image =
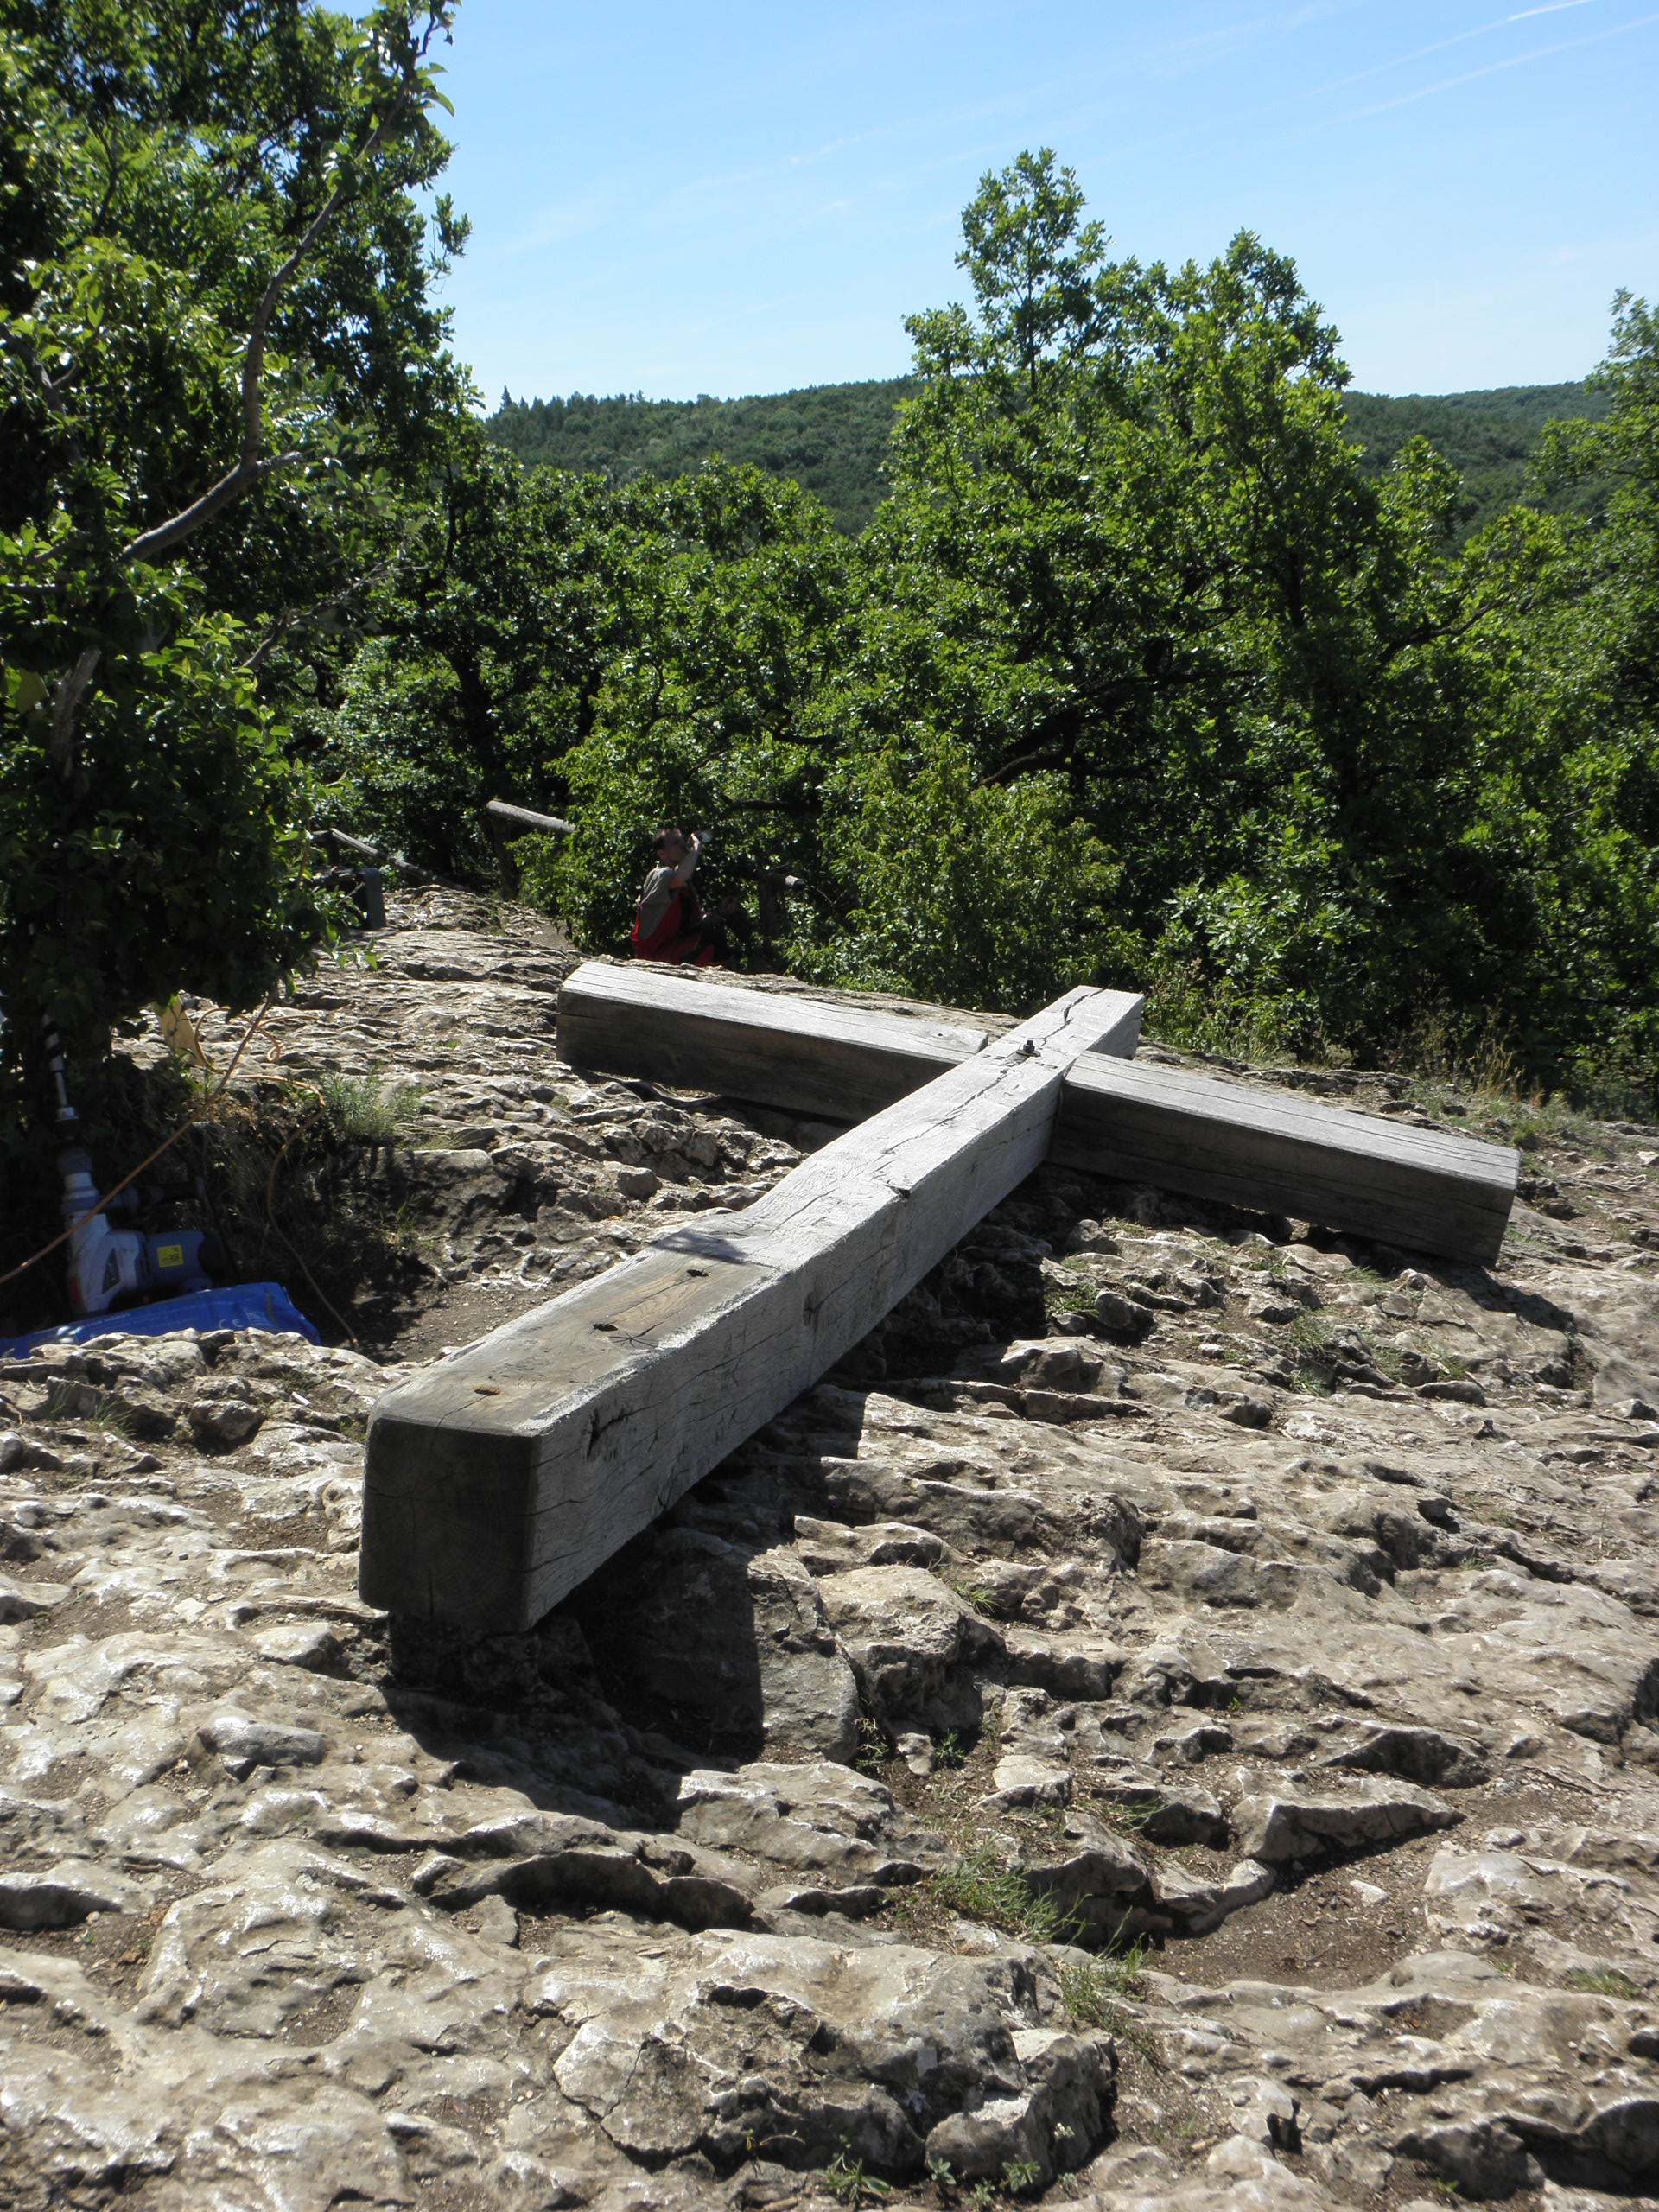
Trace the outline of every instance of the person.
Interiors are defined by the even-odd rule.
[[[690,880],[708,841],[707,833],[692,832],[689,839],[679,828],[668,824],[657,831],[653,842],[656,862],[645,878],[630,941],[634,957],[677,964],[712,964],[722,957],[727,935],[720,919],[705,915]]]

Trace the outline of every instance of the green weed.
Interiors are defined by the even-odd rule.
[[[985,1585],[969,1583],[965,1578],[945,1576],[947,1586],[976,1611],[986,1618],[994,1619],[1001,1618],[1002,1608],[995,1592]]]
[[[1137,1802],[1105,1796],[1096,1798],[1096,1802],[1103,1816],[1109,1824],[1131,1832],[1143,1831],[1160,1809],[1160,1801],[1154,1798]]]
[[[1084,1964],[1062,1967],[1059,1977],[1063,2000],[1073,2018],[1086,2026],[1110,2027],[1122,1999],[1144,1994],[1142,1973],[1147,1955],[1144,1945],[1138,1941],[1123,1952],[1104,1952]]]
[[[414,1084],[386,1084],[376,1067],[358,1077],[334,1071],[322,1075],[315,1084],[331,1132],[339,1139],[391,1144],[405,1135],[421,1113],[425,1096],[421,1087]]]
[[[1138,1941],[1122,1952],[1108,1951],[1083,1965],[1062,1967],[1059,1977],[1063,2000],[1071,2017],[1081,2025],[1104,2030],[1154,2065],[1158,2063],[1157,2045],[1146,2028],[1126,2007],[1124,2000],[1145,1994],[1142,1970],[1146,1956],[1145,1947]]]
[[[85,1384],[60,1381],[51,1388],[43,1413],[44,1419],[55,1422],[77,1421],[85,1427],[127,1439],[133,1433],[130,1417],[117,1401],[106,1399]]]
[[[850,2139],[842,2138],[842,2146],[829,2166],[821,2170],[817,2177],[826,2190],[839,2202],[850,2208],[886,2199],[893,2194],[890,2185],[867,2173],[862,2160],[852,2159]]]
[[[938,1904],[963,1916],[1035,1942],[1065,1941],[1071,1929],[1076,1916],[1063,1914],[1051,1896],[1033,1891],[1022,1874],[998,1865],[988,1845],[983,1845],[931,1876],[926,1887]]]
[[[961,1767],[969,1756],[969,1750],[962,1742],[957,1732],[954,1730],[948,1732],[933,1744],[933,1754],[937,1765],[950,1768]]]
[[[1640,1988],[1630,1977],[1614,1967],[1571,1969],[1564,1978],[1567,1985],[1575,1989],[1629,2001],[1637,1999],[1642,1994]]]
[[[1041,2180],[1041,2166],[1033,2159],[1006,2162],[1003,2171],[1003,2186],[1008,2194],[1015,2196],[1026,2194],[1034,2190]]]
[[[876,1775],[891,1756],[891,1749],[885,1732],[874,1719],[864,1715],[857,1723],[858,1744],[855,1764],[859,1770],[871,1776]]]
[[[1291,1350],[1306,1360],[1325,1360],[1327,1357],[1334,1325],[1325,1314],[1303,1310],[1290,1323],[1287,1336]]]

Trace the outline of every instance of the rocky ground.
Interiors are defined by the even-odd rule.
[[[743,1203],[822,1132],[572,1072],[552,1052],[555,994],[570,960],[536,918],[436,890],[397,906],[373,969],[328,970],[270,1018],[250,1082],[378,1076],[423,1087],[411,1142],[362,1148],[408,1251],[405,1290],[352,1350],[259,1334],[115,1338],[0,1366],[0,2192],[6,2206],[543,2208],[989,2204],[1040,2196],[1135,2212],[1440,2205],[1458,2196],[1578,2209],[1659,2200],[1659,1134],[1338,1071],[1303,1077],[1357,1104],[1509,1133],[1526,1147],[1526,1179],[1500,1267],[1465,1270],[1052,1170],[1006,1203],[839,1371],[735,1456],[528,1639],[465,1639],[386,1619],[358,1600],[354,1573],[365,1418],[388,1380],[632,1249],[674,1211]]]

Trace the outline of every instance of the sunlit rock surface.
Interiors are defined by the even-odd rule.
[[[0,2195],[6,2207],[749,2206],[994,2202],[1016,2195],[1148,2212],[1424,2205],[1460,2196],[1576,2212],[1659,2199],[1659,1135],[1537,1115],[1502,1267],[1469,1272],[1048,1170],[1001,1209],[860,1350],[525,1639],[470,1639],[373,1613],[354,1589],[365,1417],[393,1376],[631,1249],[669,1214],[753,1197],[823,1133],[770,1116],[575,1076],[552,1054],[553,995],[569,960],[533,918],[440,891],[395,907],[377,970],[330,971],[272,1018],[283,1072],[384,1070],[428,1091],[414,1139],[377,1157],[426,1255],[418,1289],[359,1351],[258,1334],[109,1338],[0,1369]],[[1484,1102],[1334,1072],[1313,1080],[1371,1110],[1490,1112]]]

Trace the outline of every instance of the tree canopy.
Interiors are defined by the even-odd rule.
[[[312,679],[295,645],[315,623],[337,620],[401,537],[400,502],[424,487],[435,446],[466,394],[430,288],[464,229],[443,199],[431,224],[415,197],[440,176],[448,148],[429,118],[439,95],[433,53],[452,11],[385,1],[359,16],[282,0],[0,0],[0,626],[6,738],[0,757],[0,992],[8,1061],[29,1051],[46,1015],[88,1042],[181,984],[245,1004],[315,940],[321,923],[299,852],[312,802],[304,768],[285,741],[284,708]]]
[[[1360,1058],[1486,1051],[1538,1082],[1659,1095],[1659,470],[1653,312],[1624,299],[1586,420],[1547,429],[1528,498],[1470,536],[1456,470],[1426,437],[1363,451],[1337,333],[1287,257],[1245,231],[1207,265],[1117,258],[1070,172],[1044,149],[983,178],[963,219],[963,298],[910,319],[915,360],[886,445],[884,496],[856,534],[780,466],[709,456],[692,471],[520,469],[473,411],[432,289],[465,229],[445,200],[421,213],[444,163],[433,53],[450,16],[385,4],[359,21],[298,0],[0,2],[7,101],[0,153],[1,588],[6,722],[0,778],[0,993],[13,1063],[45,1013],[93,1033],[182,984],[246,1004],[327,927],[304,842],[320,815],[480,882],[493,866],[480,815],[492,796],[569,815],[573,837],[522,849],[525,884],[590,948],[621,943],[658,820],[715,830],[699,887],[726,906],[740,961],[1018,1011],[1080,980],[1147,986],[1166,1033],[1215,1047]]]

